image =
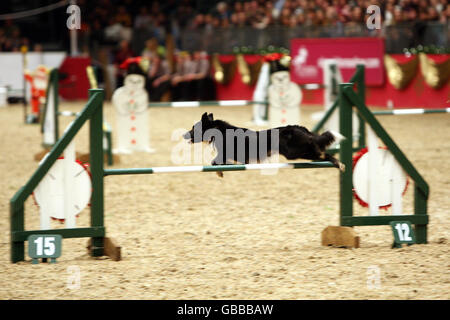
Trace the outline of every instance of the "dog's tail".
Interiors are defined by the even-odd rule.
[[[316,137],[316,142],[322,150],[329,146],[334,142],[338,142],[338,143],[345,138],[344,136],[337,132],[333,131],[327,131],[322,134],[317,136]]]

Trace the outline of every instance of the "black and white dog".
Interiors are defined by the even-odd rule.
[[[338,133],[328,131],[320,135],[311,132],[303,126],[291,125],[265,130],[255,131],[245,128],[236,127],[222,120],[214,120],[212,113],[208,114],[205,112],[202,116],[200,121],[195,124],[192,129],[184,134],[182,137],[192,143],[204,142],[212,143],[217,152],[217,156],[212,160],[212,165],[223,165],[239,163],[259,163],[274,154],[280,154],[289,160],[301,159],[328,161],[332,162],[336,168],[344,171],[345,167],[342,163],[331,155],[325,153],[325,149],[337,140],[341,140],[344,137]],[[222,173],[217,174],[222,177]]]

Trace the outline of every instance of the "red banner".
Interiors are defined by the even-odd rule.
[[[348,82],[355,71],[357,64],[364,64],[366,68],[366,84],[370,86],[380,86],[384,84],[384,65],[383,61],[384,49],[384,43],[382,38],[317,38],[315,39],[291,39],[291,53],[292,57],[291,66],[291,77],[292,81],[301,84],[313,83],[324,84],[323,78],[322,65],[324,59],[335,59],[341,72],[342,76],[344,82]]]

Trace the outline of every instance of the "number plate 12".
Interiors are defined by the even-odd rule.
[[[393,247],[398,248],[400,248],[402,244],[406,243],[406,244],[410,245],[415,243],[414,229],[412,227],[410,222],[408,221],[392,221],[390,224],[392,228],[394,239]]]

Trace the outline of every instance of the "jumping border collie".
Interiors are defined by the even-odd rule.
[[[337,140],[342,140],[343,136],[338,133],[327,131],[320,135],[310,132],[306,127],[295,125],[291,125],[264,130],[256,131],[244,128],[234,126],[222,120],[214,120],[213,114],[205,112],[202,116],[200,121],[194,124],[191,130],[185,133],[182,137],[192,143],[204,142],[212,143],[217,152],[217,156],[212,160],[212,165],[226,165],[238,163],[244,164],[253,163],[259,163],[272,155],[277,153],[282,155],[289,160],[304,159],[316,161],[330,161],[337,168],[344,172],[346,166],[330,154],[325,153],[325,149]],[[223,177],[223,172],[218,172],[219,177]],[[252,142],[254,150],[252,155]],[[221,136],[220,140],[217,136]]]

